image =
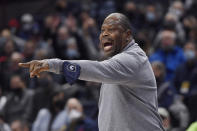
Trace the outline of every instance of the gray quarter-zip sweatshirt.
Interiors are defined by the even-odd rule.
[[[155,78],[150,64],[148,59],[146,55],[142,49],[133,41],[128,44],[121,53],[118,54],[107,60],[102,61],[76,60],[67,61],[76,64],[81,67],[79,79],[89,81],[98,82],[102,83],[100,94],[99,105],[99,114],[98,119],[99,127],[99,131],[164,131],[161,120],[158,113],[157,94],[157,90]],[[53,59],[48,59],[49,66],[51,72],[57,73],[61,73],[62,65],[65,60]]]

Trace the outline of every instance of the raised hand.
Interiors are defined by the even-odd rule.
[[[40,73],[44,71],[48,71],[49,70],[49,66],[47,62],[48,61],[42,60],[35,60],[25,63],[20,63],[18,64],[20,67],[29,68],[30,76],[32,79],[35,75],[36,76],[39,78],[40,77]]]

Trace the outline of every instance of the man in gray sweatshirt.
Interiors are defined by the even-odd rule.
[[[48,59],[39,61],[35,60],[27,63],[20,63],[19,66],[26,67],[30,69],[30,78],[35,76],[39,77],[41,72],[46,71],[53,72],[59,74],[63,74],[65,78],[68,83],[73,84],[77,79],[102,83],[100,94],[99,107],[99,116],[98,120],[99,126],[99,131],[164,131],[161,120],[158,114],[157,97],[157,90],[155,78],[150,64],[146,55],[144,52],[132,38],[131,27],[128,19],[125,15],[118,13],[113,13],[107,16],[102,25],[100,37],[100,43],[107,59],[103,61],[76,60],[72,60]]]

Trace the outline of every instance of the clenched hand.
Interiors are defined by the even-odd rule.
[[[48,61],[40,60],[35,60],[25,63],[20,63],[18,64],[20,67],[29,68],[30,76],[32,78],[35,76],[40,77],[40,73],[44,71],[48,71],[49,70],[49,66],[47,62]]]

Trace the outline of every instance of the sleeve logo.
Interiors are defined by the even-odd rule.
[[[76,65],[70,64],[67,66],[67,70],[72,72],[76,72]]]

